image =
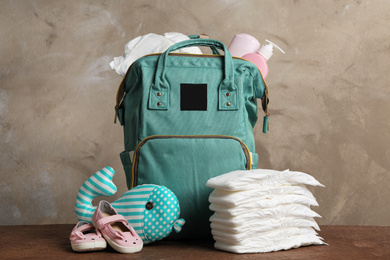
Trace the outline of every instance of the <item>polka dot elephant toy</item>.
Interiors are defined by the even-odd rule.
[[[118,213],[124,216],[142,239],[145,245],[146,244],[160,240],[168,236],[174,228],[175,232],[180,232],[185,220],[179,218],[180,212],[180,208],[178,200],[174,193],[166,187],[152,184],[143,184],[127,191],[117,200],[111,204]],[[117,189],[115,185],[112,181],[115,171],[110,167],[105,167],[98,171],[84,182],[81,186],[78,193],[75,205],[75,211],[77,216],[80,221],[84,221],[91,222],[96,206],[92,206],[92,200],[98,196],[111,196],[116,193]]]

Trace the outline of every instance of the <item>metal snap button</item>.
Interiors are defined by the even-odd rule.
[[[161,92],[157,92],[157,96],[161,96],[163,94]]]
[[[228,102],[227,101],[226,106],[230,106],[231,104],[232,103]]]
[[[229,97],[231,94],[230,92],[227,92],[226,95],[227,96]]]
[[[162,104],[163,103],[159,102],[158,101],[157,106],[161,106]]]

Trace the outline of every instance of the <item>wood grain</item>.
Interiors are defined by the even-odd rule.
[[[73,225],[31,225],[29,226],[0,226],[0,250],[2,259],[34,258],[51,259],[105,259],[110,258],[110,260],[127,258],[136,259],[211,259],[215,260],[222,259],[390,259],[390,227],[370,226],[322,226],[320,234],[329,245],[325,246],[308,246],[290,250],[258,254],[237,254],[214,250],[212,241],[161,241],[144,247],[140,253],[123,255],[110,248],[99,252],[77,253],[71,250],[69,238]]]

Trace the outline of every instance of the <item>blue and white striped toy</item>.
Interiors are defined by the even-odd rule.
[[[168,236],[171,232],[173,228],[176,232],[180,232],[182,227],[185,223],[184,219],[179,219],[180,212],[180,208],[178,200],[175,194],[166,187],[152,184],[145,184],[136,187],[128,191],[117,200],[111,204],[119,214],[123,215],[134,228],[145,244],[160,240]],[[92,206],[92,200],[99,196],[111,196],[116,193],[117,188],[112,181],[115,171],[109,166],[98,171],[84,182],[81,186],[78,193],[75,205],[75,211],[79,221],[83,221],[91,222],[96,206]]]

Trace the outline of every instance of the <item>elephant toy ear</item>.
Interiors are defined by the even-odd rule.
[[[185,220],[181,218],[179,219],[175,222],[173,227],[176,233],[179,233],[180,232],[182,228],[185,223]]]

